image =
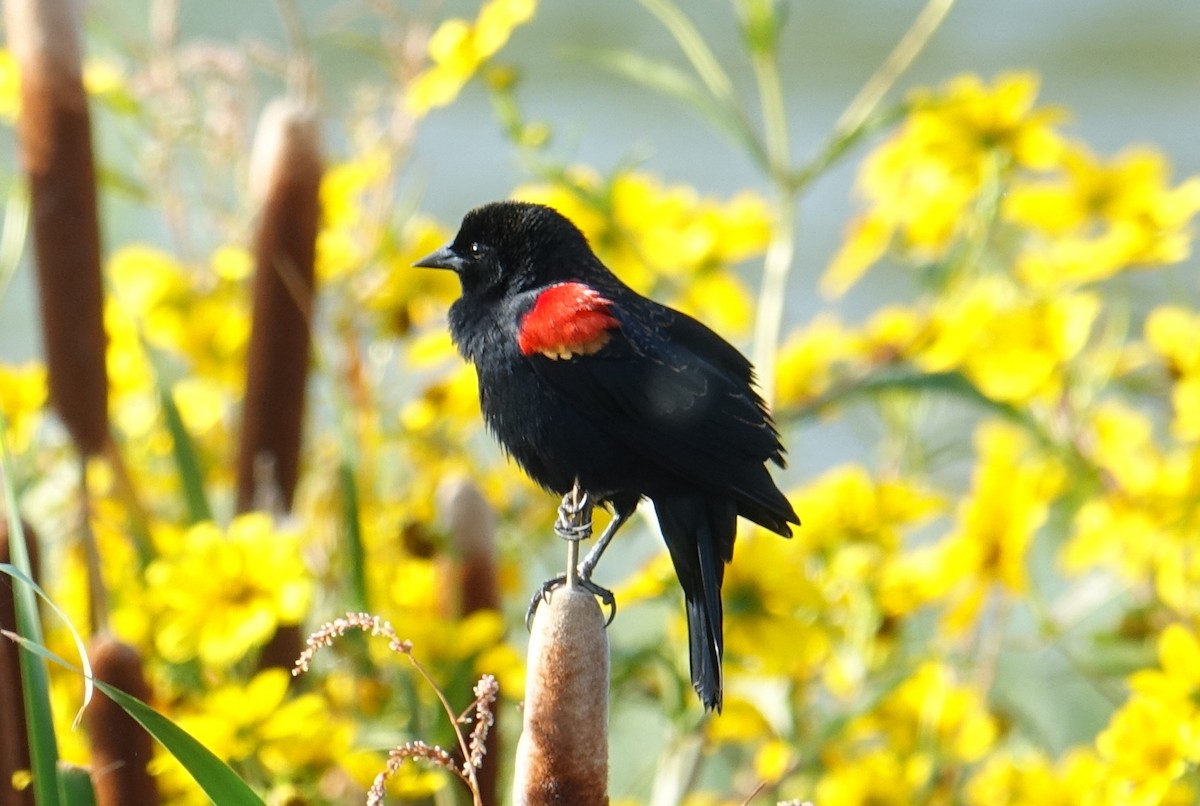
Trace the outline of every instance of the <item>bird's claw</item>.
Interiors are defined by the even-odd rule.
[[[563,539],[573,542],[577,542],[590,538],[592,531],[592,521],[591,514],[593,506],[589,496],[586,491],[581,490],[578,485],[564,497],[558,510],[554,528],[555,532]]]
[[[535,592],[527,609],[525,620],[527,630],[531,630],[534,616],[541,603],[548,600],[549,595],[554,589],[567,585],[567,574],[561,574],[544,582]],[[605,621],[605,627],[609,626],[615,618],[616,608],[615,597],[611,590],[605,588],[593,582],[581,573],[576,580],[575,585],[599,598],[602,605],[608,609],[608,614]]]

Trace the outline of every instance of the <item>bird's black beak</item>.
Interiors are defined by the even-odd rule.
[[[452,270],[456,272],[462,271],[463,259],[452,250],[451,246],[447,245],[430,254],[414,263],[414,267],[420,267]]]

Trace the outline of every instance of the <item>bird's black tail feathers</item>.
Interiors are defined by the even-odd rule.
[[[706,710],[722,710],[723,611],[721,593],[725,564],[731,560],[736,527],[737,505],[734,501],[713,499],[700,495],[654,498],[654,505],[662,533],[684,592],[688,625],[692,682]]]

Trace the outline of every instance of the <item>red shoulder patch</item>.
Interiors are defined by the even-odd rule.
[[[552,359],[567,359],[577,355],[590,355],[602,349],[610,338],[610,331],[620,326],[618,320],[609,313],[612,302],[587,285],[575,281],[550,286],[538,296],[532,309],[522,319],[518,332],[518,346],[523,355],[541,354]]]

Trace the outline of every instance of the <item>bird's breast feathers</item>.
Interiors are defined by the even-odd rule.
[[[594,354],[608,344],[612,333],[621,324],[612,314],[613,303],[593,288],[578,282],[565,282],[550,286],[538,294],[531,309],[519,321],[517,336],[519,351],[526,356],[538,354],[554,360]]]

